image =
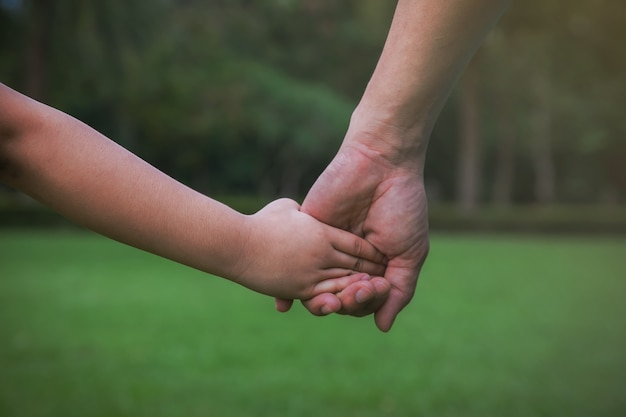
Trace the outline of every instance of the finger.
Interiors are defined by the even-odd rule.
[[[359,317],[365,316],[376,312],[386,301],[391,286],[384,278],[378,277],[366,282],[362,281],[351,285],[341,292],[338,296],[342,304],[342,309],[337,313]]]
[[[378,310],[375,314],[375,323],[380,330],[387,333],[392,327],[397,316],[400,312],[410,301],[412,297],[402,293],[399,289],[392,288],[386,301]]]
[[[370,277],[366,274],[358,273],[360,274],[355,274],[343,276],[338,278],[332,278],[321,281],[314,286],[313,291],[313,296],[318,295],[324,293],[337,293],[342,291],[352,284],[359,281],[364,281],[369,280]]]
[[[384,276],[386,268],[386,266],[382,264],[373,262],[369,260],[337,251],[333,256],[328,258],[327,262],[329,267],[340,267],[330,269],[339,269],[343,271],[362,272],[374,276]]]
[[[277,311],[282,312],[288,312],[291,308],[293,304],[293,300],[289,299],[287,299],[275,298],[275,307]]]
[[[378,328],[384,332],[388,332],[392,327],[397,316],[404,307],[409,304],[414,295],[423,260],[417,266],[409,267],[395,265],[395,259],[393,264],[388,267],[385,278],[391,283],[391,289],[388,297],[384,304],[380,307],[375,316],[375,322]]]
[[[332,229],[331,241],[335,249],[349,255],[375,263],[382,264],[386,264],[387,260],[384,254],[377,250],[376,247],[364,239],[349,232],[337,229]]]
[[[337,296],[329,293],[326,293],[315,296],[310,299],[301,301],[304,307],[312,314],[318,316],[322,316],[337,312],[341,309],[341,302]]]

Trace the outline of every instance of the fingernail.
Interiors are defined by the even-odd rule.
[[[332,312],[332,310],[327,306],[325,305],[321,307],[321,313],[325,315],[331,314]]]
[[[366,290],[362,289],[358,290],[355,296],[357,302],[359,303],[363,303],[369,299],[370,292]]]
[[[362,275],[361,280],[363,280],[367,281],[371,279],[371,276],[367,274],[363,274],[363,277]]]

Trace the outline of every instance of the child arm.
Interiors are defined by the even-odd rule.
[[[329,289],[333,292],[360,278],[358,274],[347,276],[356,269],[373,274],[383,274],[382,255],[372,246],[358,237],[318,222],[301,212],[295,203],[277,202],[266,210],[250,216],[244,215],[183,185],[81,122],[64,113],[30,99],[0,83],[0,181],[28,194],[75,222],[116,240],[190,266],[231,280],[264,294],[306,298]],[[282,228],[272,227],[280,223]]]

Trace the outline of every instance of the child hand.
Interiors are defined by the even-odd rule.
[[[338,293],[350,284],[363,279],[369,279],[368,275],[382,276],[385,271],[385,257],[373,246],[363,239],[346,231],[329,226],[300,211],[300,207],[295,201],[288,199],[279,199],[269,204],[253,215],[246,217],[248,235],[236,269],[235,281],[255,291],[276,297],[288,299],[307,299],[322,293]]]

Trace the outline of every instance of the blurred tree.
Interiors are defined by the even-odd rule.
[[[481,52],[479,51],[473,57],[460,81],[458,102],[459,108],[459,133],[457,176],[457,200],[458,208],[464,212],[470,212],[476,209],[479,202],[479,197],[481,177],[481,142],[480,109],[480,94]]]
[[[352,109],[362,93],[380,53],[396,3],[373,0],[348,0],[340,2],[265,0],[202,1],[198,0],[112,0],[105,2],[90,0],[16,0],[0,2],[0,73],[3,81],[82,119],[176,177],[202,191],[214,193],[256,193],[297,196],[303,193],[332,157],[341,142]],[[626,37],[626,7],[608,0],[578,0],[568,3],[549,0],[541,3],[514,2],[477,60],[468,70],[437,124],[430,146],[426,175],[442,201],[462,201],[468,208],[485,203],[481,180],[489,180],[490,200],[498,204],[534,202],[626,202],[626,120],[622,116],[626,93],[626,57],[619,42]]]
[[[25,60],[25,78],[24,85],[25,93],[34,98],[42,101],[47,99],[50,44],[51,33],[53,26],[55,3],[53,0],[30,0],[26,2],[27,13],[32,17],[28,20],[26,27]]]
[[[519,153],[518,138],[520,134],[518,124],[519,117],[518,112],[521,95],[512,80],[520,79],[525,66],[519,54],[510,54],[509,50],[518,50],[514,40],[506,37],[500,28],[496,28],[483,47],[483,57],[485,62],[482,68],[484,73],[484,81],[489,80],[484,86],[486,97],[483,101],[484,112],[492,117],[483,119],[486,128],[484,132],[492,136],[492,141],[488,136],[485,142],[492,148],[493,160],[493,171],[489,172],[492,180],[491,195],[491,203],[497,206],[509,206],[513,203],[516,180],[516,158]]]
[[[513,195],[517,201],[530,199],[542,202],[561,201],[591,201],[598,196],[597,185],[602,184],[613,190],[620,187],[608,185],[611,181],[603,168],[601,149],[614,146],[625,134],[623,122],[614,117],[617,102],[624,101],[624,85],[623,72],[626,68],[624,54],[616,54],[615,35],[625,36],[624,27],[614,24],[615,16],[624,16],[624,8],[610,2],[595,3],[589,0],[579,0],[568,5],[552,0],[541,4],[513,3],[486,48],[491,59],[487,68],[491,85],[488,91],[495,104],[489,104],[484,95],[480,101],[494,117],[485,122],[493,126],[484,130],[497,137],[485,142],[494,148],[487,151],[492,158],[497,157],[492,200],[500,202],[508,187],[505,183],[520,187]],[[624,198],[623,193],[604,191],[616,200]],[[535,180],[529,181],[524,176],[532,171]],[[507,128],[498,125],[507,124],[507,120],[514,122]],[[514,135],[520,139],[513,148]],[[511,157],[511,148],[517,156]],[[515,161],[521,162],[514,168]]]

